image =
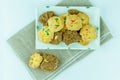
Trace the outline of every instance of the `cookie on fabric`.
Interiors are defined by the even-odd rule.
[[[37,52],[33,53],[30,57],[29,63],[29,67],[34,68],[38,68],[40,65],[43,59],[43,57]]]
[[[42,70],[47,72],[51,72],[57,69],[59,61],[57,57],[56,56],[51,54],[45,54],[47,53],[43,54],[43,61],[40,66]]]

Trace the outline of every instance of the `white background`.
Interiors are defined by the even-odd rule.
[[[90,0],[93,4],[94,6],[99,7],[101,11],[101,15],[108,26],[114,38],[108,42],[101,46],[101,48],[95,51],[91,54],[86,57],[77,63],[70,67],[66,70],[62,72],[59,76],[58,76],[53,80],[120,80],[120,24],[119,26],[120,20],[120,1],[118,0]],[[0,60],[0,80],[32,80],[31,76],[28,73],[22,64],[20,60],[14,55],[14,51],[11,48],[6,42],[7,39],[11,36],[17,32],[30,22],[35,19],[35,9],[42,5],[54,5],[61,0],[0,0],[0,55],[1,53]]]

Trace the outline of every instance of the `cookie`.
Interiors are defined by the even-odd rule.
[[[59,62],[57,57],[51,54],[43,54],[43,59],[44,59],[40,66],[43,71],[50,72],[54,71],[58,66],[58,62]]]
[[[61,18],[57,16],[53,16],[55,17],[51,17],[48,21],[48,23],[49,29],[53,32],[57,32],[61,30],[64,26],[64,20]]]
[[[38,31],[38,39],[44,43],[48,43],[51,42],[54,36],[54,32],[51,31],[48,26],[44,26],[43,28],[42,26],[42,29]]]
[[[66,45],[68,45],[74,42],[78,42],[80,40],[80,36],[78,32],[76,31],[70,31],[68,30],[64,32],[63,35],[63,43],[64,41]]]
[[[75,31],[80,30],[82,27],[82,22],[80,18],[76,15],[68,15],[66,19],[66,27],[68,30]]]
[[[80,35],[83,41],[88,41],[88,42],[96,38],[97,31],[96,30],[92,25],[85,25],[80,31]]]
[[[43,58],[38,52],[36,52],[30,56],[29,65],[29,67],[34,68],[38,68],[39,67],[41,62],[42,62]]]

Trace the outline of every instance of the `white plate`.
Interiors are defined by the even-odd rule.
[[[37,9],[36,16],[36,26],[35,28],[36,32],[35,30],[36,34],[35,43],[36,49],[80,49],[82,50],[85,49],[83,50],[88,49],[96,49],[100,47],[100,18],[99,9],[95,7],[83,7],[75,6],[77,7],[69,6],[63,6],[65,7],[61,6],[41,6],[41,7]],[[61,42],[61,43],[57,45],[51,44],[44,44],[43,42],[39,41],[37,35],[37,31],[41,29],[42,27],[42,23],[41,25],[38,19],[40,15],[47,11],[51,11],[56,12],[54,13],[58,15],[62,14],[67,13],[67,11],[70,9],[76,9],[85,13],[89,16],[90,20],[90,24],[92,24],[97,30],[97,38],[95,40],[91,41],[89,45],[85,46],[83,46],[79,43],[78,42],[74,43],[71,44],[67,46],[64,42]]]

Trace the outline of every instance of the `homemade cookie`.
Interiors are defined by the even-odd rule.
[[[68,30],[75,31],[80,30],[81,27],[82,29],[82,22],[80,18],[76,15],[68,15],[66,19],[66,27]]]
[[[80,35],[83,41],[88,41],[88,42],[96,38],[97,31],[96,30],[92,25],[85,25],[80,31]]]
[[[64,32],[63,35],[63,43],[64,41],[66,45],[68,45],[74,42],[78,42],[80,40],[80,36],[78,32],[76,31],[70,31],[68,30]]]
[[[54,32],[51,31],[48,26],[46,26],[42,27],[43,28],[39,31],[38,32],[38,39],[44,43],[48,43],[52,41],[50,40],[52,40],[54,36]]]
[[[29,65],[29,67],[34,68],[38,68],[39,67],[41,62],[42,62],[43,58],[39,53],[36,52],[30,56]]]
[[[53,16],[55,17],[51,17],[48,21],[48,23],[49,29],[53,32],[57,32],[61,30],[64,26],[64,20],[61,18],[57,16]]]
[[[42,63],[41,64],[41,69],[44,71],[51,72],[55,70],[58,66],[58,62],[59,62],[57,57],[51,54],[43,54],[43,59],[44,59]]]

